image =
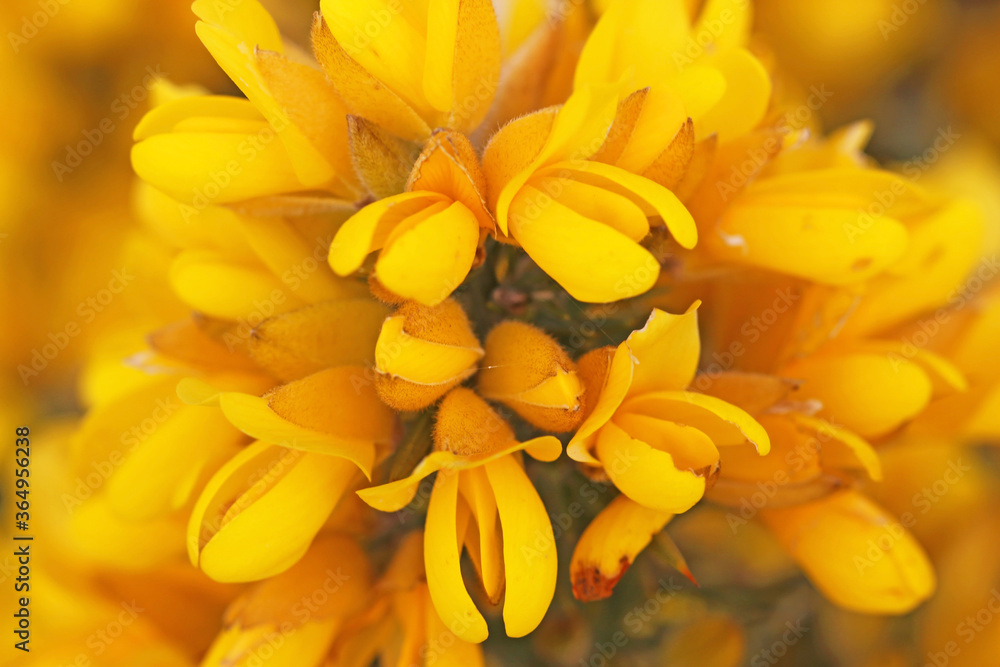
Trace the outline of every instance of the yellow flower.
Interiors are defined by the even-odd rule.
[[[386,404],[397,410],[408,411],[420,410],[428,406],[476,372],[478,362],[485,355],[462,307],[455,301],[450,299],[434,307],[424,306],[415,302],[404,303],[395,313],[384,321],[375,348],[375,386],[379,396]]]
[[[721,469],[719,479],[707,495],[714,502],[736,508],[730,515],[730,526],[735,532],[756,514],[762,484],[768,491],[766,501],[769,506],[781,506],[814,501],[853,482],[852,471],[861,471],[875,481],[882,481],[883,473],[878,454],[872,446],[852,431],[810,414],[816,404],[799,396],[800,382],[771,376],[750,373],[728,372],[696,379],[696,387],[704,382],[705,392],[745,409],[766,429],[770,438],[771,450],[769,457],[757,457],[741,448],[726,448],[721,453]]]
[[[394,0],[320,0],[321,13],[313,27],[313,45],[318,60],[353,114],[367,118],[394,134],[405,139],[426,139],[434,128],[444,127],[466,132],[476,127],[489,109],[497,84],[500,68],[500,37],[492,4],[487,0],[432,0],[422,3],[399,2]]]
[[[154,186],[198,210],[208,206],[304,190],[323,190],[336,197],[352,199],[359,190],[347,146],[346,108],[321,73],[286,57],[277,25],[257,0],[247,0],[231,7],[206,0],[198,0],[192,8],[202,21],[196,26],[200,39],[248,99],[218,96],[185,97],[165,103],[149,113],[136,128],[132,160],[136,173]]]
[[[428,506],[424,540],[424,559],[430,596],[443,623],[462,640],[481,643],[489,633],[484,619],[473,603],[462,579],[460,560],[463,542],[490,600],[495,604],[504,596],[503,616],[508,637],[521,637],[533,631],[545,615],[554,593],[557,568],[555,544],[551,523],[539,496],[526,475],[517,452],[524,450],[538,460],[553,461],[561,454],[561,443],[550,435],[519,443],[507,423],[469,389],[459,388],[452,391],[440,404],[434,434],[435,451],[422,460],[408,478],[357,492],[365,502],[382,511],[396,511],[406,506],[414,497],[421,479],[438,471]]]
[[[617,95],[613,86],[587,86],[580,89],[559,109],[547,109],[516,119],[494,134],[484,152],[483,167],[488,182],[489,202],[501,233],[523,247],[529,256],[576,299],[588,302],[609,302],[642,294],[656,282],[661,267],[655,257],[638,243],[650,233],[650,217],[658,217],[681,246],[691,249],[698,239],[692,217],[673,193],[656,183],[617,166],[590,160],[602,147],[617,111]]]
[[[465,136],[457,132],[443,130],[435,132],[414,164],[403,193],[386,197],[368,205],[344,223],[334,239],[329,252],[330,266],[342,277],[357,271],[371,251],[380,250],[373,275],[381,285],[397,296],[433,306],[443,301],[462,283],[472,267],[481,241],[495,227],[485,204],[486,183],[473,147]]]
[[[377,658],[384,664],[431,665],[439,663],[480,667],[485,663],[480,645],[459,640],[437,615],[429,595],[423,564],[423,533],[415,530],[402,538],[384,574],[373,586],[368,607],[345,625],[330,653],[331,665],[367,665]]]
[[[686,391],[695,375],[700,349],[696,311],[700,303],[696,303],[685,313],[677,316],[655,309],[642,329],[633,332],[618,348],[601,348],[588,353],[578,361],[579,372],[585,383],[585,418],[567,448],[567,454],[574,460],[602,469],[623,494],[644,507],[669,513],[681,513],[691,508],[702,497],[708,485],[718,475],[719,447],[752,443],[760,454],[766,454],[770,447],[768,435],[760,425],[744,411],[712,396]]]
[[[716,133],[724,143],[745,134],[763,118],[770,100],[771,84],[764,66],[745,48],[752,21],[751,4],[720,0],[707,2],[695,21],[682,0],[617,0],[609,4],[588,39],[576,71],[576,89],[587,84],[618,83],[627,93],[649,87],[635,131],[621,165],[639,172],[650,165],[688,117],[693,119],[697,136],[702,139]]]
[[[249,667],[266,659],[267,663],[308,667],[321,664],[335,640],[352,617],[363,609],[369,593],[371,569],[364,551],[351,539],[342,535],[332,534],[318,539],[305,557],[289,570],[255,585],[234,600],[226,612],[221,630],[201,663],[205,667]]]
[[[584,416],[581,407],[583,387],[571,359],[557,342],[540,330],[528,324],[514,321],[505,321],[496,326],[486,338],[485,350],[477,386],[479,393],[485,398],[502,402],[534,426],[547,431],[564,432],[573,430]]]
[[[883,480],[883,466],[871,445],[847,429],[806,413],[811,401],[801,399],[798,383],[770,376],[725,372],[709,379],[707,391],[748,410],[766,428],[771,440],[771,455],[761,458],[749,456],[737,447],[723,450],[721,476],[708,495],[711,500],[731,507],[725,518],[734,534],[758,516],[819,589],[836,604],[849,609],[871,613],[904,613],[933,592],[933,571],[927,557],[907,528],[855,489],[849,471],[861,470],[874,481]],[[835,363],[843,365],[848,362],[840,358]]]
[[[277,388],[260,397],[234,392],[223,392],[193,381],[182,382],[177,391],[185,401],[208,406],[217,405],[232,424],[257,441],[237,453],[212,476],[195,505],[189,521],[187,545],[191,562],[218,581],[254,581],[281,573],[299,561],[340,500],[356,480],[358,469],[369,477],[376,457],[375,446],[390,441],[394,422],[391,411],[379,401],[362,367],[334,367]]]
[[[800,565],[813,583],[834,603],[857,612],[880,614],[905,614],[934,593],[936,582],[934,572],[922,548],[902,524],[857,491],[845,490],[816,501],[784,508],[770,508],[760,511],[761,519]]]

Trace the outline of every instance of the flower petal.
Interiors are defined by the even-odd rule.
[[[569,163],[556,163],[546,168],[541,174],[558,173],[570,175],[577,179],[607,188],[625,195],[641,206],[647,216],[660,216],[674,239],[684,248],[691,249],[697,244],[698,238],[697,228],[690,212],[671,191],[648,179],[614,166],[592,161],[580,161]]]
[[[449,296],[464,280],[473,265],[480,236],[478,220],[465,205],[455,202],[444,210],[429,216],[390,242],[381,252],[375,266],[376,276],[385,287],[397,295],[428,305],[437,305]]]
[[[934,571],[922,547],[904,527],[884,510],[854,489],[833,494],[823,499],[789,508],[761,510],[760,516],[778,540],[799,564],[813,583],[829,600],[848,610],[871,614],[906,614],[933,594],[936,585]]]
[[[513,456],[505,456],[488,463],[485,469],[495,497],[503,532],[503,550],[506,587],[503,615],[506,632],[509,637],[522,637],[533,631],[545,616],[555,591],[558,564],[555,541],[550,521],[544,505],[526,474]]]
[[[337,8],[351,9],[352,2],[329,3],[325,0],[321,2],[322,16],[317,14],[312,27],[312,42],[316,57],[339,94],[354,114],[369,119],[393,134],[407,140],[425,140],[430,134],[431,128],[415,109],[395,91],[381,82],[351,55],[347,53],[334,36],[327,21],[333,20],[329,10],[331,5]],[[406,22],[401,20],[390,19],[389,25],[396,26]],[[401,49],[389,48],[387,52],[405,54]]]
[[[387,313],[386,307],[370,298],[326,301],[266,319],[254,328],[248,342],[250,353],[256,363],[283,380],[296,380],[329,367],[344,365],[363,365],[374,361],[374,350],[382,323]]]
[[[463,641],[479,643],[489,636],[485,620],[476,608],[465,586],[461,571],[459,539],[456,522],[459,487],[458,473],[445,473],[438,476],[431,495],[427,513],[424,541],[424,558],[429,592],[435,608],[442,621]]]
[[[235,456],[212,477],[195,506],[188,526],[188,548],[191,561],[216,581],[231,582],[260,580],[285,571],[301,558],[356,474],[354,463],[320,454],[301,452],[259,441]]]
[[[770,449],[770,440],[767,433],[756,420],[740,408],[712,396],[684,391],[662,391],[649,393],[628,400],[621,407],[622,412],[648,415],[696,428],[708,435],[716,446],[742,445],[748,441],[754,445],[760,455],[766,455]]]
[[[605,472],[619,490],[634,501],[651,509],[669,513],[683,513],[695,505],[702,497],[706,488],[706,478],[691,471],[678,470],[671,454],[653,448],[647,443],[634,439],[623,429],[612,422],[605,425],[598,434],[596,452]]]
[[[535,262],[578,300],[593,303],[606,303],[642,294],[651,288],[659,275],[659,263],[648,251],[614,228],[575,212],[531,186],[525,186],[511,207],[510,232]],[[548,205],[538,208],[533,202],[545,201]]]
[[[682,390],[689,386],[696,373],[700,352],[697,311],[701,301],[695,301],[684,314],[676,315],[654,308],[643,328],[632,332],[625,343],[634,361],[633,377],[627,397],[633,397],[658,390]]]
[[[369,252],[382,248],[393,229],[408,217],[435,203],[446,201],[442,195],[426,192],[404,193],[376,201],[366,206],[346,221],[339,229],[330,247],[329,254],[329,262],[334,271],[341,276],[346,276],[360,268]]]
[[[573,554],[570,568],[574,597],[585,602],[608,598],[618,581],[637,556],[675,515],[651,509],[630,500],[626,495],[619,495],[592,520],[578,540]]]
[[[597,466],[601,463],[589,453],[596,441],[595,436],[604,425],[609,422],[624,400],[632,383],[635,366],[631,355],[624,342],[612,351],[604,349],[595,350],[582,357],[578,363],[578,370],[585,383],[585,411],[587,415],[567,447],[567,455],[573,460]]]

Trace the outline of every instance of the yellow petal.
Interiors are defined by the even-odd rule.
[[[479,643],[487,639],[488,631],[485,621],[473,603],[463,581],[460,564],[460,548],[456,522],[459,485],[458,473],[444,473],[437,476],[428,507],[424,541],[424,557],[428,586],[434,606],[440,618],[463,641]]]
[[[849,610],[869,614],[906,614],[935,592],[935,574],[923,549],[898,521],[858,492],[852,490],[833,494],[822,500],[789,508],[762,510],[760,516],[778,540],[800,565],[815,586],[834,603]]]
[[[690,213],[673,193],[653,181],[613,166],[591,161],[581,161],[570,163],[557,163],[547,167],[543,174],[556,173],[571,175],[577,179],[607,188],[625,195],[641,206],[647,216],[659,216],[663,220],[674,239],[683,247],[689,249],[696,245],[698,239],[697,228]]]
[[[304,189],[303,185],[296,174],[286,150],[269,125],[261,123],[250,132],[189,132],[154,135],[134,145],[131,154],[133,168],[139,177],[178,200],[200,209],[209,206]]]
[[[282,51],[282,40],[277,25],[264,6],[255,0],[249,0],[242,2],[237,6],[221,5],[210,0],[196,0],[191,4],[191,9],[201,21],[222,26],[239,35],[250,45],[276,51]]]
[[[586,83],[612,82],[627,74],[631,75],[632,90],[663,83],[677,69],[677,62],[668,55],[679,49],[689,36],[690,20],[687,11],[681,2],[663,2],[659,0],[636,0],[632,2],[615,2],[604,12],[587,41],[577,68],[575,81],[577,88]]]
[[[317,15],[312,26],[312,42],[316,57],[341,97],[354,114],[369,119],[393,134],[407,140],[423,140],[429,136],[431,127],[412,106],[413,101],[381,82],[378,77],[394,69],[378,67],[379,73],[373,76],[365,62],[355,59],[361,55],[356,48],[350,54],[344,49],[354,41],[354,35],[349,34],[350,26],[345,26],[349,36],[346,44],[339,43],[331,30],[331,22],[336,21],[338,26],[343,26],[338,17],[329,13],[331,6],[338,11],[357,11],[362,17],[360,29],[372,16],[365,16],[367,6],[346,2],[331,3],[326,0],[321,3],[322,16]],[[396,71],[403,72],[422,61],[423,54],[407,63],[407,54],[401,44],[410,42],[409,38],[401,40],[399,48],[393,42],[392,33],[379,32],[390,42],[385,54],[403,56],[403,66]],[[405,21],[394,20],[388,8],[383,8],[394,31],[405,30]],[[420,76],[413,81],[420,82]]]
[[[369,441],[350,440],[304,428],[281,417],[269,408],[267,399],[244,394],[226,393],[220,396],[220,406],[229,421],[243,432],[254,437],[268,440],[292,449],[323,454],[342,458],[357,465],[366,476],[370,478],[375,456],[373,444]]]
[[[561,161],[572,160],[572,165],[585,160],[598,151],[606,137],[617,110],[617,92],[615,86],[587,86],[573,94],[559,110],[549,126],[549,114],[543,111],[510,124],[492,138],[484,156],[484,170],[490,183],[491,191],[496,192],[494,204],[497,222],[502,232],[508,233],[508,216],[511,203],[531,176],[541,168]],[[512,157],[497,157],[501,152],[517,141],[532,138],[537,139],[539,130],[550,129],[543,145],[539,148],[529,145],[513,150]],[[527,164],[521,163],[525,154],[534,155]]]
[[[719,452],[716,446],[706,434],[696,428],[651,416],[632,413],[624,409],[614,416],[613,422],[629,434],[634,439],[643,442],[656,449],[670,454],[675,467],[681,470],[690,470],[704,476],[713,477],[718,470]]]
[[[398,410],[414,410],[427,406],[475,372],[476,364],[483,354],[466,315],[460,305],[451,299],[436,306],[425,306],[415,302],[407,302],[391,317],[384,322],[375,349],[378,391],[383,400]]]
[[[833,425],[824,420],[791,412],[790,418],[801,430],[814,436],[821,447],[821,455],[824,466],[854,468],[861,467],[874,481],[882,481],[882,469],[877,451],[869,443],[847,430]]]
[[[902,358],[866,353],[831,354],[806,358],[791,365],[782,371],[783,376],[804,381],[799,391],[801,397],[816,399],[824,405],[818,415],[837,425],[841,425],[866,438],[875,438],[889,433],[920,413],[929,403],[932,393],[931,381],[917,365]]]
[[[282,59],[283,44],[274,21],[256,0],[249,0],[231,11],[221,11],[205,2],[195,4],[192,9],[204,20],[196,25],[196,33],[220,66],[247,97],[263,114],[281,139],[293,163],[297,175],[306,187],[316,187],[327,183],[336,176],[334,169],[322,151],[330,146],[314,146],[299,127],[291,121],[283,106],[272,94],[258,68],[257,49],[274,52],[271,62]],[[300,84],[307,82],[319,87],[320,97],[325,88],[325,82],[305,74],[289,61],[285,61],[289,66],[276,78],[284,93],[294,86],[295,92],[289,99],[289,106],[294,105],[295,98],[303,98],[306,87]],[[324,106],[341,105],[334,97],[330,102],[324,102]],[[296,112],[300,120],[307,120],[305,116]],[[339,150],[341,158],[345,157],[344,150]],[[340,167],[348,166],[342,159]]]
[[[575,298],[583,302],[606,303],[642,294],[652,287],[659,275],[659,264],[649,252],[617,230],[596,220],[583,216],[553,200],[531,186],[524,187],[511,207],[510,231],[532,259]],[[545,207],[534,206],[535,201],[548,201]]]
[[[178,405],[168,399],[139,423],[144,427],[149,423],[156,425],[151,433],[141,430],[123,434],[121,444],[130,446],[126,455],[108,479],[106,489],[111,506],[123,517],[136,521],[146,520],[178,510],[187,504],[199,481],[203,483],[209,471],[234,454],[237,446],[243,439],[219,411]]]
[[[542,620],[554,595],[558,565],[555,541],[550,521],[544,505],[524,471],[513,457],[505,456],[488,463],[485,469],[495,497],[503,532],[503,550],[506,587],[503,615],[507,636],[522,637],[533,631]]]
[[[675,515],[650,509],[634,502],[624,495],[619,495],[593,519],[581,535],[575,547],[570,566],[574,597],[582,601],[600,600],[609,596],[621,577],[638,555]]]
[[[456,456],[450,452],[433,452],[420,461],[408,477],[375,487],[360,490],[356,493],[361,499],[375,509],[386,512],[393,512],[401,510],[411,502],[416,494],[420,483],[424,478],[444,468],[454,466],[457,460]]]
[[[767,433],[759,423],[743,410],[712,396],[684,391],[660,391],[645,394],[627,400],[620,408],[624,412],[647,415],[693,427],[707,434],[717,446],[730,446],[744,444],[748,441],[754,445],[760,455],[766,455],[770,449],[770,441]]]
[[[544,436],[523,442],[515,440],[509,428],[491,408],[468,390],[454,390],[447,405],[443,404],[444,414],[436,426],[435,441],[442,447],[453,446],[460,451],[441,450],[430,453],[420,461],[408,477],[387,484],[357,491],[358,496],[373,508],[388,512],[398,511],[411,502],[422,479],[439,470],[459,471],[477,467],[522,450],[534,458],[546,462],[555,461],[563,451],[560,441],[552,436]],[[486,428],[475,429],[486,424]]]
[[[635,366],[628,396],[632,397],[659,390],[682,390],[688,387],[695,375],[700,353],[697,313],[700,302],[694,302],[684,314],[676,315],[657,309],[653,310],[643,328],[632,332],[625,343],[634,361]]]
[[[858,223],[865,221],[858,211],[872,211],[901,221],[928,212],[933,202],[929,194],[923,189],[900,175],[885,170],[837,167],[780,174],[757,180],[748,186],[742,201],[761,206],[790,206],[798,208],[811,206],[835,209],[847,209],[854,213]],[[885,197],[886,205],[876,199],[876,194],[889,192],[892,197]]]
[[[957,294],[980,264],[979,271],[985,264],[981,243],[984,229],[982,216],[977,208],[966,200],[953,200],[932,213],[909,221],[910,240],[905,255],[884,274],[876,278],[866,286],[866,293],[845,325],[844,334],[857,335],[878,332],[957,299]]]
[[[905,250],[908,238],[906,228],[895,219],[883,217],[863,217],[855,210],[785,206],[758,206],[751,203],[743,206],[738,199],[727,210],[719,226],[705,241],[710,251],[717,258],[755,266],[808,279],[825,284],[842,285],[859,282],[879,273],[899,258]]]
[[[254,361],[274,375],[284,380],[295,380],[330,367],[342,365],[362,365],[373,362],[376,341],[387,312],[384,306],[370,299],[345,299],[319,303],[294,311],[268,318],[255,327],[249,341],[249,349]]]
[[[247,628],[266,623],[280,625],[285,622],[298,625],[314,620],[335,617],[347,617],[358,613],[368,602],[372,577],[371,566],[364,551],[354,539],[340,534],[325,534],[316,540],[306,555],[289,570],[255,585],[231,605],[226,617],[227,623],[237,623]],[[318,595],[310,601],[311,613],[306,618],[301,612],[303,598],[309,598],[318,590],[323,590],[327,595]],[[336,562],[339,572],[329,566]]]
[[[443,667],[484,667],[485,663],[482,649],[480,645],[457,638],[451,628],[443,622],[434,609],[429,604],[426,613],[426,637],[437,638],[438,644],[429,644],[425,649],[425,660],[429,663]]]
[[[332,176],[334,184],[331,189],[347,199],[358,194],[359,185],[353,168],[348,141],[347,123],[343,122],[348,110],[322,71],[310,66],[298,63],[285,56],[270,50],[259,50],[256,54],[257,68],[264,83],[277,104],[308,144],[300,148],[301,157],[300,174],[304,181],[322,184]],[[291,139],[283,135],[286,145]]]
[[[499,198],[506,184],[528,169],[541,150],[550,134],[559,108],[551,108],[533,112],[510,121],[491,136],[483,154],[482,166],[488,185],[487,192],[490,208],[497,212]],[[502,233],[507,233],[506,219],[498,222]],[[510,191],[509,198],[515,193]]]
[[[431,0],[428,4],[427,50],[424,77],[424,92],[428,100],[436,109],[449,112],[448,126],[464,132],[472,130],[482,121],[490,107],[498,84],[501,61],[500,36],[493,4],[488,0]]]
[[[393,240],[382,250],[376,263],[376,275],[383,286],[398,295],[428,305],[437,305],[449,296],[464,280],[472,266],[479,240],[479,222],[472,212],[461,203],[455,202],[445,209],[422,220]]]
[[[753,6],[740,0],[707,0],[690,31],[696,36],[711,35],[713,44],[716,48],[744,46],[749,38],[753,23]]]
[[[193,308],[205,314],[230,320],[259,321],[269,316],[301,308],[305,304],[292,293],[282,281],[261,265],[232,259],[214,252],[189,250],[181,253],[175,258],[170,270],[170,283],[180,298]]]
[[[694,472],[678,470],[671,455],[634,438],[612,421],[602,427],[597,438],[596,454],[609,478],[622,493],[638,503],[652,509],[668,513],[680,513],[688,510],[702,498],[706,487],[706,478]]]
[[[369,253],[382,247],[395,227],[408,217],[435,203],[445,201],[444,197],[436,193],[422,192],[412,192],[381,199],[365,207],[345,222],[338,231],[330,247],[329,254],[329,262],[334,271],[341,276],[349,275],[360,267]]]
[[[579,361],[578,368],[586,387],[585,398],[585,409],[586,417],[567,447],[567,455],[573,460],[593,465],[600,465],[599,461],[589,453],[596,441],[595,436],[604,425],[608,423],[625,399],[633,378],[634,364],[631,355],[624,343],[614,350],[609,361],[607,357],[607,351],[601,349],[590,352]]]
[[[771,82],[767,71],[761,62],[745,49],[737,48],[724,50],[705,58],[702,62],[707,66],[713,67],[725,77],[725,91],[721,98],[705,113],[695,116],[699,136],[704,137],[715,133],[722,142],[739,137],[753,129],[763,118],[770,104],[771,92]]]
[[[282,220],[245,217],[241,221],[249,244],[272,273],[280,278],[298,298],[312,303],[336,299],[366,296],[367,290],[355,281],[343,279],[333,274],[322,260],[327,251],[328,237],[318,237],[309,242],[288,223]]]
[[[265,119],[252,103],[245,98],[217,95],[202,95],[193,97],[184,97],[169,101],[152,109],[144,115],[133,131],[133,140],[138,142],[156,135],[170,133],[176,130],[178,125],[194,119],[208,119],[215,118],[220,120],[247,121],[262,123]]]
[[[934,396],[938,397],[968,390],[969,384],[962,372],[947,359],[938,354],[905,342],[879,341],[866,341],[853,348],[859,351],[881,353],[898,362],[902,360],[913,362],[925,372],[933,385]]]
[[[451,130],[440,129],[435,131],[414,163],[406,182],[406,191],[427,191],[443,194],[453,201],[460,202],[474,214],[482,228],[493,230],[494,224],[485,199],[487,188],[486,180],[474,147],[465,135]]]
[[[227,463],[212,477],[195,506],[188,526],[188,549],[192,562],[217,581],[230,582],[260,580],[285,571],[302,557],[356,473],[354,464],[338,458],[292,450],[260,441],[242,451]]]
[[[549,176],[532,179],[532,187],[552,197],[561,204],[571,209],[582,216],[597,220],[619,231],[632,240],[638,242],[648,235],[650,226],[643,209],[626,196],[598,186],[561,176]],[[537,201],[540,197],[535,194],[537,206],[544,205],[544,199]]]
[[[394,419],[391,411],[378,400],[370,383],[365,380],[366,369],[361,366],[341,366],[324,370],[296,381],[278,387],[264,395],[270,409],[285,419],[305,428],[347,439],[364,440],[386,443],[392,439]]]
[[[477,567],[487,595],[493,604],[498,603],[503,592],[504,580],[503,560],[499,521],[496,502],[484,468],[472,468],[460,475],[460,492],[468,505],[476,528],[474,534],[478,539],[475,548]]]

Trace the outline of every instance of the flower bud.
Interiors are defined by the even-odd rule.
[[[376,346],[376,387],[379,397],[388,405],[397,410],[408,411],[420,410],[432,404],[447,392],[475,373],[477,362],[485,355],[460,304],[451,299],[431,308],[414,302],[406,303],[384,322]]]
[[[537,328],[522,322],[506,321],[494,328],[486,338],[484,359],[478,381],[479,393],[486,398],[504,403],[531,424],[541,429],[556,432],[572,431],[582,419],[581,401],[583,386],[568,355],[555,340]]]

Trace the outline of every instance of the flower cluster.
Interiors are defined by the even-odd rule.
[[[861,122],[824,134],[816,118],[795,113],[824,101],[791,85],[782,66],[751,39],[752,6],[739,1],[623,0],[566,3],[548,16],[515,2],[501,21],[491,0],[322,0],[311,27],[312,53],[286,40],[259,0],[195,0],[196,34],[243,96],[225,96],[159,82],[156,104],[136,126],[132,151],[138,215],[174,247],[168,278],[173,297],[193,314],[154,331],[126,370],[98,361],[88,375],[90,411],[74,436],[72,467],[85,478],[93,461],[110,461],[115,471],[87,498],[65,498],[74,539],[96,559],[141,571],[165,566],[183,555],[208,578],[197,585],[238,584],[201,664],[382,665],[485,664],[481,644],[492,633],[523,638],[543,624],[562,579],[581,603],[608,598],[647,547],[693,581],[699,568],[664,532],[671,521],[711,549],[723,533],[771,544],[771,565],[790,559],[825,598],[841,609],[879,615],[906,615],[934,594],[937,579],[929,556],[888,499],[891,451],[947,440],[958,444],[997,438],[997,367],[983,365],[996,341],[998,292],[982,273],[992,234],[976,205],[877,165],[863,153],[872,128]],[[609,492],[600,509],[564,499],[578,486]],[[150,418],[157,422],[122,455],[116,437]],[[709,619],[702,631],[729,636],[728,620]],[[962,290],[978,271],[980,289]],[[554,519],[565,504],[569,525]]]

